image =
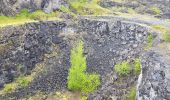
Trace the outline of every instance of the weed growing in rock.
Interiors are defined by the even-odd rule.
[[[151,48],[153,43],[153,37],[151,33],[150,32],[147,38],[147,44],[148,42],[147,47],[147,48]]]
[[[167,30],[165,33],[164,38],[166,42],[170,43],[170,30]]]
[[[135,59],[134,64],[134,70],[135,74],[140,74],[141,70],[141,60],[139,59]]]
[[[81,97],[81,100],[87,100],[89,99],[85,96]]]
[[[22,88],[28,86],[29,84],[33,79],[31,76],[21,76],[17,78],[14,80],[14,82],[7,84],[4,85],[4,90],[3,88],[0,92],[0,95],[11,92],[12,91],[13,91],[18,88]]]
[[[150,12],[151,10],[154,14],[158,14],[157,15],[161,13],[161,12],[160,8],[159,8],[155,6],[154,6],[150,8]]]
[[[116,64],[114,68],[115,68],[116,73],[122,76],[127,75],[130,73],[130,66],[128,62],[126,61],[123,62],[118,64]]]
[[[5,84],[4,86],[4,90],[5,92],[9,92],[13,90],[15,87],[15,85],[13,84]]]
[[[78,45],[71,50],[71,66],[69,70],[68,81],[68,89],[73,90],[78,90],[84,93],[89,93],[95,90],[100,84],[100,80],[99,75],[95,74],[91,74],[86,72],[86,67],[87,67],[86,63],[86,59],[83,54],[83,46],[84,46],[82,41],[78,43]]]
[[[151,27],[161,32],[161,39],[165,40],[166,42],[170,43],[170,29],[167,27],[160,25],[154,25]]]
[[[139,59],[135,59],[133,63],[130,63],[126,61],[121,62],[123,63],[116,64],[114,68],[117,74],[119,74],[121,76],[125,76],[129,74],[132,70],[134,70],[134,74],[138,75],[139,73],[140,75],[141,69],[141,60]],[[133,66],[135,67],[132,67]]]
[[[133,89],[130,89],[129,93],[127,95],[127,100],[135,100],[136,94],[136,88],[131,88]]]
[[[28,86],[29,82],[30,84],[31,78],[29,77],[21,76],[16,79],[16,84],[17,82],[20,87],[24,87]]]
[[[15,100],[15,98],[13,97],[9,97],[9,100]]]

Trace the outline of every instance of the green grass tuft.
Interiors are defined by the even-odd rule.
[[[161,36],[160,34],[161,39],[165,40],[166,42],[170,43],[170,29],[167,27],[160,25],[155,25],[151,26],[151,27],[161,32]]]
[[[13,91],[18,88],[22,88],[28,86],[29,84],[33,79],[31,76],[21,76],[17,78],[14,80],[14,82],[7,84],[5,84],[3,89],[0,91],[0,95],[1,95],[12,92]]]
[[[153,13],[158,15],[158,14],[162,13],[161,12],[160,8],[159,8],[155,6],[151,7],[150,9]]]
[[[90,0],[92,1],[84,0],[70,0],[69,2],[70,6],[70,10],[74,13],[80,15],[100,15],[109,13],[109,10],[101,7],[101,6],[98,5],[99,0]]]
[[[135,74],[140,74],[141,70],[141,60],[139,59],[135,59],[134,64],[134,70]]]
[[[170,43],[170,30],[169,30],[165,32],[164,38],[166,42]]]
[[[133,89],[130,89],[129,93],[127,95],[127,100],[135,100],[136,94],[136,88],[131,88]]]
[[[89,93],[95,90],[100,84],[100,80],[99,75],[95,74],[87,73],[86,70],[87,65],[86,64],[86,59],[83,54],[83,46],[84,46],[82,41],[80,42],[79,42],[77,46],[72,49],[71,54],[71,66],[69,70],[68,81],[68,89],[71,90],[76,90],[80,91],[84,93]]]
[[[126,61],[123,62],[118,64],[116,64],[114,68],[115,68],[116,73],[122,76],[128,75],[130,72],[130,66],[128,62]]]
[[[87,100],[89,99],[85,96],[83,96],[82,95],[81,100]]]
[[[11,17],[12,16],[0,16],[0,27],[2,27],[8,25],[14,25],[23,24],[27,22],[33,22],[37,20],[47,20],[52,18],[56,18],[58,16],[58,12],[53,12],[48,14],[43,12],[44,11],[39,10],[35,11],[36,12],[30,13],[27,9],[23,9],[22,11],[15,16]]]
[[[153,37],[151,33],[150,32],[147,38],[147,48],[151,48],[153,44]]]

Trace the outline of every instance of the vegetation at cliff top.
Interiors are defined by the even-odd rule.
[[[170,29],[167,27],[160,25],[152,25],[152,29],[153,28],[159,31],[161,34],[159,34],[161,39],[165,40],[166,42],[170,43]]]
[[[2,27],[8,25],[15,25],[22,24],[28,22],[32,22],[40,20],[49,20],[57,18],[57,17],[59,13],[57,12],[53,12],[49,14],[47,14],[40,10],[34,11],[36,12],[30,13],[27,9],[23,9],[22,11],[15,16],[0,16],[0,27]]]
[[[86,72],[87,65],[86,64],[86,58],[83,54],[84,47],[82,46],[84,46],[82,41],[80,41],[71,51],[71,58],[70,56],[71,60],[71,66],[69,70],[68,79],[68,88],[69,90],[80,91],[83,93],[89,93],[94,91],[100,84],[100,79],[99,75],[95,74],[89,73]]]
[[[69,0],[70,8],[69,8],[69,12],[71,12],[77,15],[77,14],[80,15],[99,15],[106,14],[110,12],[108,9],[104,8],[103,8],[97,3],[101,0],[90,0],[92,1],[84,0]],[[60,8],[63,9],[63,8],[64,7]],[[68,9],[68,8],[64,8],[67,9]]]

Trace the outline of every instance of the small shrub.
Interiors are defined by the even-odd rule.
[[[9,100],[15,100],[15,98],[13,97],[9,97]]]
[[[20,11],[21,12],[17,14],[16,17],[17,18],[28,18],[30,14],[28,10],[26,9],[24,9]]]
[[[154,6],[149,9],[155,14],[160,14],[161,12],[160,8],[159,8],[155,6]]]
[[[54,12],[48,14],[42,11],[42,10],[38,10],[34,12],[29,15],[29,18],[32,19],[37,20],[41,20],[48,19],[50,17],[56,17],[56,13]]]
[[[128,13],[131,14],[135,14],[136,12],[134,9],[130,8],[128,8]],[[127,9],[127,8],[126,7],[126,9]]]
[[[167,30],[165,33],[164,38],[166,42],[170,43],[170,30]]]
[[[0,91],[0,95],[3,94],[9,93],[9,92],[13,91],[18,88],[22,88],[28,86],[28,84],[34,79],[30,76],[21,76],[19,77],[14,80],[14,82],[7,84],[5,84],[3,90]]]
[[[162,39],[169,43],[170,43],[170,29],[167,27],[160,25],[154,25],[151,27],[161,32],[161,37],[160,35],[161,39]]]
[[[123,62],[119,64],[116,64],[114,68],[115,68],[116,73],[122,76],[123,74],[123,76],[129,74],[130,72],[130,66],[128,62],[126,61]]]
[[[134,64],[134,68],[135,74],[140,74],[141,70],[141,60],[139,59],[135,59]]]
[[[127,100],[135,100],[136,94],[136,88],[132,88],[132,90],[131,88],[127,96]]]
[[[66,8],[66,7],[62,5],[60,8],[61,11],[66,13],[70,13],[71,12],[69,8]]]
[[[89,99],[85,96],[81,97],[81,100],[87,100]]]
[[[99,15],[108,13],[110,11],[108,9],[102,8],[102,7],[98,5],[99,0],[89,0],[91,1],[87,0],[70,0],[69,2],[70,6],[70,10],[75,13],[77,14],[84,15],[90,15],[88,14],[92,15],[91,14],[95,15]]]
[[[4,86],[4,90],[5,92],[9,92],[13,90],[15,87],[13,84],[5,84]]]
[[[147,46],[148,48],[152,47],[153,41],[153,37],[151,33],[150,32],[147,38],[147,44],[148,42]]]
[[[99,75],[95,74],[90,74],[86,72],[86,59],[83,54],[83,42],[81,42],[83,41],[79,42],[77,46],[72,49],[71,54],[71,66],[69,70],[68,81],[68,89],[73,90],[78,90],[82,92],[87,93],[94,91],[100,84],[100,82]]]
[[[24,87],[28,86],[29,82],[30,84],[31,78],[23,76],[21,76],[16,79],[16,83],[19,85],[17,86]]]

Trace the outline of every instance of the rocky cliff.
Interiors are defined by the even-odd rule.
[[[123,84],[120,86],[116,84],[118,79],[116,77],[113,69],[115,64],[124,60],[132,61],[141,55],[147,42],[147,37],[149,32],[147,28],[137,24],[126,21],[117,20],[113,18],[80,18],[78,24],[68,25],[64,22],[48,22],[32,23],[14,27],[8,26],[10,27],[1,28],[0,34],[2,35],[1,42],[1,54],[4,56],[1,56],[1,72],[0,76],[1,80],[1,89],[4,84],[12,82],[14,78],[20,75],[24,74],[31,75],[31,70],[35,69],[38,63],[44,63],[45,68],[43,72],[39,74],[35,78],[28,87],[19,89],[19,91],[11,94],[6,94],[4,99],[11,95],[18,99],[26,96],[26,94],[33,94],[37,91],[43,91],[48,93],[50,91],[66,89],[67,79],[67,74],[70,62],[69,61],[70,49],[73,45],[79,38],[83,38],[85,45],[85,50],[84,52],[87,57],[88,68],[88,72],[92,72],[99,73],[101,76],[102,84],[98,91],[89,95],[89,100],[100,100],[112,98],[113,95],[115,95],[117,99],[121,99],[131,86],[136,84],[137,78],[138,76],[131,75],[125,79]]]
[[[161,24],[169,27],[170,23],[160,20],[152,18],[150,21],[138,20],[141,18],[133,18],[129,19],[122,17],[105,16],[95,17],[89,16],[84,17],[82,16],[74,19],[66,19],[62,21],[39,21],[27,23],[22,25],[1,27],[0,30],[0,100],[7,100],[11,99],[18,100],[28,99],[30,96],[34,96],[41,91],[43,94],[39,100],[48,99],[49,95],[54,94],[59,91],[67,91],[67,81],[68,71],[70,67],[70,52],[75,45],[77,41],[81,39],[84,43],[84,55],[86,56],[87,64],[87,72],[100,74],[101,84],[96,91],[87,95],[88,100],[127,100],[132,88],[136,94],[136,100],[170,100],[170,67],[169,58],[170,50],[168,45],[164,40],[160,39],[160,34],[146,25],[154,25]],[[126,8],[121,11],[127,13],[129,9],[134,10],[141,14],[147,13],[162,18],[170,18],[170,0],[164,0],[122,0],[118,1],[114,0],[101,0],[100,5],[105,8],[119,7]],[[0,15],[13,16],[23,9],[27,9],[31,12],[38,10],[42,10],[47,13],[57,10],[63,5],[65,6],[69,6],[66,0],[0,0]],[[126,61],[132,64],[137,58],[141,59],[141,71],[139,76],[132,71],[127,76],[122,77],[115,72],[114,67],[121,62]],[[16,79],[22,77],[27,77],[31,78],[29,81],[24,87],[15,85]],[[54,98],[60,100],[58,95]],[[7,87],[9,85],[16,88]],[[23,79],[20,83],[25,82]],[[73,100],[76,99],[72,96]],[[76,10],[75,8],[72,13]]]

